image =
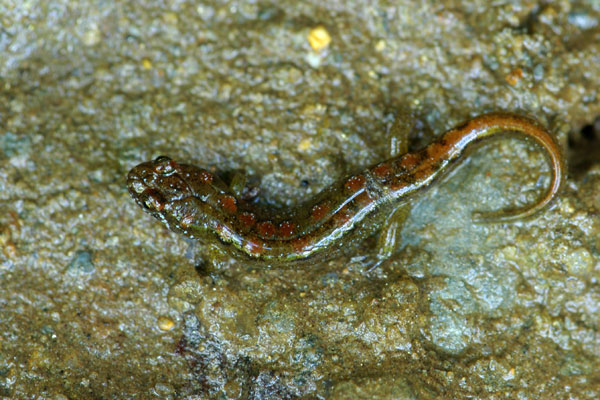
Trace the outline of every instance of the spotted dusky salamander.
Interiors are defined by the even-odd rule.
[[[274,213],[245,200],[213,173],[200,167],[178,163],[165,156],[138,165],[129,172],[127,180],[129,191],[138,204],[172,230],[193,239],[207,240],[236,255],[274,265],[278,265],[315,258],[328,258],[360,241],[384,227],[395,210],[404,205],[409,206],[415,195],[420,193],[444,173],[449,171],[465,159],[466,151],[482,140],[510,132],[538,144],[544,151],[551,166],[551,181],[545,194],[535,203],[520,209],[504,210],[479,214],[474,219],[481,221],[510,221],[531,216],[546,207],[556,195],[564,179],[564,165],[560,149],[551,135],[535,120],[511,114],[488,114],[476,117],[449,131],[425,148],[389,159],[339,181],[323,191],[309,202],[290,210]]]

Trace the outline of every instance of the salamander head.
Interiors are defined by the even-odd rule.
[[[131,195],[142,208],[151,213],[162,211],[167,203],[192,195],[189,186],[181,176],[181,171],[179,165],[169,158],[165,156],[160,156],[154,160],[142,163],[132,169],[129,173],[127,179],[127,185]]]
[[[129,192],[141,208],[163,222],[172,230],[185,233],[190,223],[198,224],[202,219],[202,207],[198,207],[207,195],[212,177],[211,173],[202,169],[183,164],[179,164],[165,156],[160,156],[154,160],[142,163],[131,169],[127,177],[127,184]]]

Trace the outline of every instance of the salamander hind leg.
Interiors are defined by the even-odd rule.
[[[377,251],[375,262],[366,272],[371,272],[385,261],[391,258],[397,246],[398,238],[405,220],[409,216],[411,208],[411,204],[402,204],[402,205],[394,209],[386,220],[387,222],[379,234],[376,247]]]
[[[396,248],[398,236],[402,228],[403,223],[410,213],[411,208],[410,204],[405,203],[393,209],[385,220],[386,222],[379,234],[376,246],[377,252],[374,264],[369,268],[367,272],[371,272],[384,262],[390,258]],[[389,158],[397,157],[408,152],[409,144],[409,135],[414,126],[414,116],[409,112],[400,110],[396,115],[393,123],[388,132],[389,140],[389,144],[386,156]]]

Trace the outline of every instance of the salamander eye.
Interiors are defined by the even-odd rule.
[[[145,191],[140,195],[139,199],[139,203],[145,210],[150,211],[159,211],[159,212],[163,210],[165,205],[165,200],[160,193],[154,190],[150,189]]]
[[[174,172],[176,164],[173,160],[166,156],[158,156],[154,161],[155,166],[154,167],[154,171],[164,176],[168,176]]]

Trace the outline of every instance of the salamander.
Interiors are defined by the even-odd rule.
[[[219,247],[236,256],[273,265],[281,265],[299,261],[332,257],[381,229],[394,211],[404,205],[409,206],[416,196],[431,185],[442,175],[453,169],[465,159],[468,152],[477,143],[505,133],[513,133],[538,145],[544,152],[551,167],[551,180],[548,188],[538,201],[521,209],[503,210],[486,213],[474,213],[474,220],[488,222],[505,222],[533,216],[548,205],[557,194],[564,180],[565,167],[560,148],[551,134],[535,120],[518,115],[493,113],[477,116],[441,135],[438,139],[422,149],[394,157],[338,181],[307,202],[288,210],[274,212],[246,200],[209,170],[187,164],[181,164],[164,155],[138,165],[129,172],[127,179],[128,191],[139,205],[173,231],[213,244],[219,243]]]

